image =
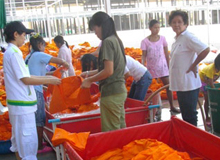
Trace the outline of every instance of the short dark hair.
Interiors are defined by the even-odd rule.
[[[152,28],[155,24],[159,24],[159,21],[158,21],[154,19],[152,19],[149,23],[149,28]]]
[[[45,44],[46,43],[44,39],[42,39],[44,38],[39,35],[36,36],[32,36],[30,39],[30,45],[31,45],[33,50],[36,51],[40,51],[38,45],[41,44]]]
[[[215,68],[218,70],[220,70],[220,54],[218,54],[214,61]]]
[[[62,45],[65,43],[68,48],[69,48],[69,46],[67,42],[67,41],[64,40],[63,36],[59,35],[55,37],[54,40],[55,43],[58,43]]]
[[[179,16],[181,16],[185,25],[188,25],[188,15],[186,11],[180,10],[174,10],[176,11],[172,11],[169,16],[169,25],[171,25],[171,23],[174,18],[174,17]]]
[[[95,55],[90,54],[86,54],[82,56],[84,57],[81,58],[82,72],[92,70],[90,69],[94,70],[97,69],[97,57],[93,56]],[[92,67],[91,64],[93,61],[93,68],[90,67]]]
[[[8,43],[14,40],[15,40],[14,37],[14,33],[16,32],[20,35],[22,35],[24,33],[31,34],[29,33],[34,32],[34,30],[28,29],[21,23],[23,22],[17,21],[13,21],[7,24],[6,25],[4,29],[4,34],[6,42]]]

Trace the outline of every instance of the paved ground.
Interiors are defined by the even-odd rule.
[[[168,101],[163,101],[162,104],[163,104],[162,115],[162,119],[163,121],[168,120],[169,120],[171,115],[170,116],[169,107]],[[48,152],[50,153],[39,154],[38,156],[38,160],[56,160],[55,152]],[[10,154],[0,155],[0,160],[16,160],[14,153],[12,153]],[[198,109],[198,128],[199,128],[203,130],[204,130],[204,126],[203,123],[200,109]],[[179,114],[175,116],[179,117],[178,118],[182,119],[181,114]],[[175,99],[174,104],[176,106],[178,106],[178,103]],[[202,102],[203,98],[200,98],[200,102]]]
[[[50,153],[46,153],[40,154],[36,157],[38,157],[38,160],[56,160],[56,157],[55,152],[48,152]],[[9,153],[11,154],[0,155],[0,159],[3,160],[16,160],[15,154],[13,153]]]

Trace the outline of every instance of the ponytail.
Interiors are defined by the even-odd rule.
[[[69,46],[66,40],[64,40],[65,45],[66,43],[67,48],[69,48]]]

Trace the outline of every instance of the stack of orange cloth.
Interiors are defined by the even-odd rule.
[[[139,139],[141,140],[136,140],[131,142],[123,147],[122,149],[118,148],[111,150],[110,150],[106,152],[100,156],[96,157],[94,157],[90,160],[192,160],[187,152],[179,152],[173,149],[166,144],[162,142],[158,141],[154,139]],[[200,158],[194,158],[197,160],[203,160]]]

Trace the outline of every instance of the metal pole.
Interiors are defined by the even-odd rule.
[[[107,14],[111,16],[111,5],[110,0],[105,0],[105,9]]]
[[[12,6],[12,0],[10,0],[10,16],[12,17],[11,20],[13,21],[14,20],[14,16]],[[14,0],[13,3],[14,5]]]
[[[101,10],[103,10],[103,0],[101,0]]]
[[[79,11],[77,9],[77,17],[78,27],[78,31],[80,35],[81,33],[81,28],[80,24],[79,13],[78,14]],[[76,4],[77,8],[79,5],[78,4],[78,0],[76,0]]]
[[[143,5],[145,3],[144,0],[142,0],[142,5],[140,5],[144,7],[142,7],[142,12],[141,12],[143,16],[143,28],[145,31],[146,27],[145,21],[146,19],[146,15],[145,17],[146,14],[145,9],[145,5]]]
[[[50,20],[48,12],[48,0],[45,0],[45,9],[46,13],[47,25],[48,35],[49,41],[51,44],[51,33]]]
[[[26,13],[25,4],[24,0],[22,0],[23,8],[23,12]],[[26,15],[28,14],[25,14],[24,18],[23,16],[24,20],[25,22],[26,20]]]
[[[66,35],[64,21],[64,15],[63,10],[64,8],[63,3],[64,2],[60,1],[60,5],[59,8],[60,6],[60,11],[62,15],[61,28],[62,26],[62,35]]]
[[[39,25],[38,15],[37,11],[37,7],[35,7],[36,17],[36,23],[37,31],[34,32],[40,32]]]
[[[208,39],[208,45],[210,45],[210,30],[209,32],[210,26],[210,20],[209,11],[210,13],[209,6],[209,1],[207,1],[207,9],[208,15],[207,13],[208,19],[207,29]]]

